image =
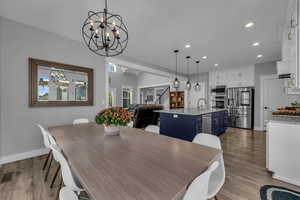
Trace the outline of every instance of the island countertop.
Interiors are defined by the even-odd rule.
[[[154,112],[170,114],[174,114],[189,115],[203,115],[212,113],[217,112],[225,111],[228,109],[223,109],[211,108],[205,109],[191,108],[188,108],[184,109],[180,109],[164,110],[158,110],[154,111]]]

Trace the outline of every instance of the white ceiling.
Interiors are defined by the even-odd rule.
[[[241,66],[280,59],[282,29],[285,19],[288,1],[284,0],[126,0],[109,0],[109,11],[122,15],[129,29],[129,44],[122,58],[133,60],[156,67],[164,67],[170,70],[175,70],[173,50],[178,48],[181,50],[180,61],[181,72],[185,72],[184,56],[189,55],[196,59],[205,55],[209,58],[201,63],[201,71],[207,71],[213,68],[213,63],[219,63],[221,68]],[[103,10],[104,0],[5,0],[0,0],[0,15],[5,17],[74,39],[82,42],[81,27],[88,10]],[[243,25],[250,21],[255,22],[255,26],[247,31]],[[261,42],[261,47],[251,47],[251,43],[256,41]],[[185,50],[183,46],[188,43],[192,45],[191,49]],[[260,59],[255,58],[258,53],[265,55]],[[193,73],[196,71],[193,64]]]

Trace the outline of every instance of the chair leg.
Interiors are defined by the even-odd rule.
[[[50,162],[46,173],[44,181],[48,181],[47,180],[49,173],[52,162],[53,158],[53,156],[51,156]]]
[[[215,196],[214,199],[217,200],[218,200],[217,196]]]
[[[60,164],[57,168],[57,169],[53,178],[51,184],[50,188],[53,188],[53,186],[57,177],[58,173],[60,170]]]
[[[56,198],[54,199],[59,200],[59,196],[60,190],[62,187],[63,180],[61,176],[61,180],[57,191]]]
[[[49,158],[52,154],[52,150],[49,151],[51,152],[49,152],[45,161],[42,169],[44,170],[42,171],[44,171],[47,165]]]

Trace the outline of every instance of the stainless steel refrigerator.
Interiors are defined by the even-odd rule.
[[[251,87],[242,87],[238,88],[228,88],[227,91],[227,106],[229,114],[229,126],[232,127],[249,129],[253,129],[254,125],[254,89]]]

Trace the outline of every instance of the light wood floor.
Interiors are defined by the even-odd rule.
[[[218,196],[218,200],[259,200],[259,190],[261,186],[268,184],[277,185],[300,191],[300,187],[298,187],[272,179],[270,173],[267,172],[265,168],[265,134],[261,132],[237,129],[229,129],[226,133],[221,136],[226,170],[226,181],[224,186]],[[58,179],[54,188],[50,190],[50,180],[54,172],[54,166],[52,169],[49,180],[45,183],[43,180],[44,175],[41,169],[45,156],[29,159],[5,165],[0,168],[0,200],[54,200],[59,183]]]

